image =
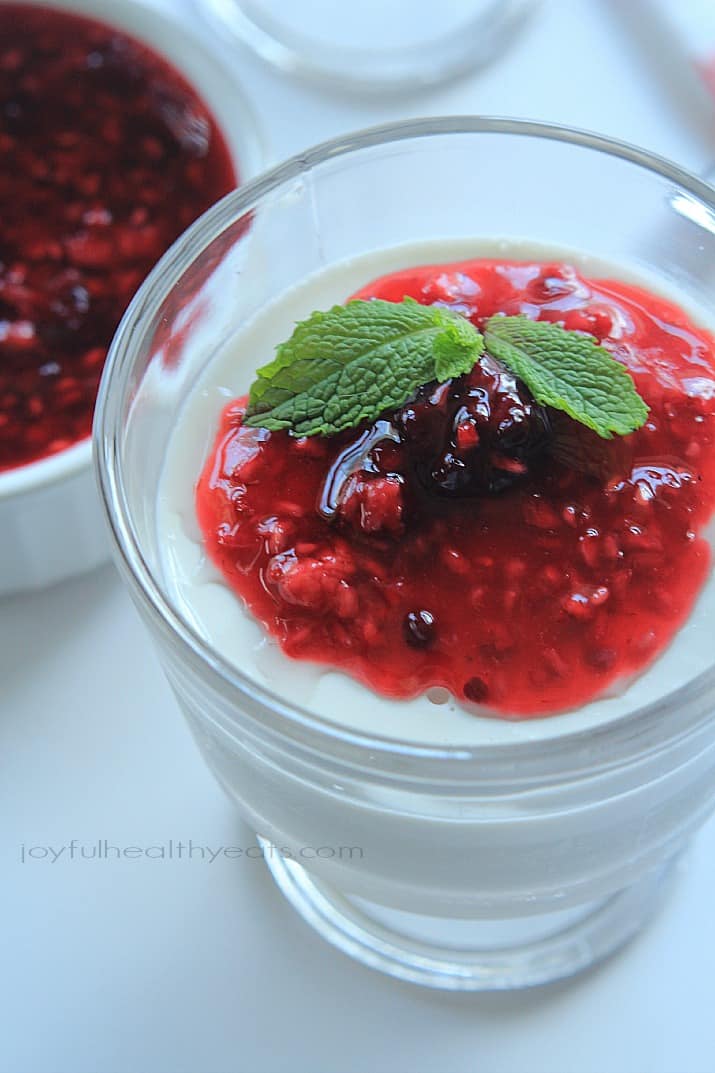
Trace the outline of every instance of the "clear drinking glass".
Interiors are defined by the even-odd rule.
[[[232,44],[245,45],[279,71],[323,86],[364,93],[410,92],[451,79],[499,58],[535,5],[535,0],[444,0],[439,6],[428,0],[368,0],[356,4],[336,3],[332,0],[304,0],[290,4],[282,0],[196,0],[201,14],[220,36]]]
[[[460,117],[411,121],[343,137],[294,158],[227,197],[194,225],[164,257],[138,294],[119,328],[108,359],[97,410],[95,443],[99,480],[120,569],[158,648],[166,673],[207,763],[259,837],[275,880],[299,912],[330,941],[366,964],[410,981],[451,989],[491,989],[527,986],[574,973],[609,953],[637,930],[658,903],[675,861],[715,802],[715,668],[713,664],[647,704],[607,723],[571,731],[560,715],[542,722],[547,733],[534,741],[534,721],[510,724],[508,740],[478,746],[418,744],[357,732],[291,702],[289,686],[267,689],[221,657],[174,605],[163,571],[157,517],[157,487],[170,437],[195,379],[215,352],[270,300],[315,271],[359,254],[412,241],[477,236],[522,239],[582,249],[678,288],[706,319],[715,317],[713,274],[715,192],[697,178],[641,150],[586,133],[527,122]],[[185,479],[192,481],[203,463],[199,457]],[[689,219],[676,207],[686,199]]]

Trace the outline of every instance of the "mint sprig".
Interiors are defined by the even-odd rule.
[[[424,383],[442,382],[469,372],[486,348],[524,382],[538,402],[560,410],[605,438],[633,431],[645,422],[648,410],[626,369],[590,336],[565,329],[550,322],[534,322],[523,316],[493,316],[487,321],[484,336],[463,315],[441,307],[423,305],[408,297],[397,303],[380,300],[354,300],[324,312],[317,311],[297,325],[291,337],[277,348],[275,360],[260,369],[250,391],[244,424],[275,430],[286,429],[298,436],[331,435],[403,405]]]
[[[407,297],[400,304],[379,300],[356,300],[324,312],[316,312],[297,325],[290,339],[278,347],[275,360],[260,369],[251,389],[245,424],[270,430],[289,429],[297,436],[330,435],[376,417],[385,410],[401,407],[420,386],[433,380],[443,381],[470,371],[485,346],[481,335],[465,317],[441,307],[422,305]]]

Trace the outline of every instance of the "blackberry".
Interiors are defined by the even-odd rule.
[[[445,496],[456,498],[498,494],[528,475],[530,466],[549,441],[551,429],[546,410],[535,402],[524,384],[489,355],[485,355],[469,374],[438,385],[426,385],[403,407],[357,430],[336,456],[325,483],[318,510],[326,519],[339,521],[355,532],[400,539],[409,520],[426,497]]]
[[[425,490],[434,494],[461,497],[500,493],[528,474],[530,462],[542,452],[550,437],[550,423],[546,410],[535,401],[523,383],[489,355],[485,355],[469,374],[435,388],[423,387],[414,400],[397,412],[395,422],[401,436],[414,453],[416,475]]]

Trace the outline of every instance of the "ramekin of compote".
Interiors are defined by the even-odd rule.
[[[143,286],[114,338],[100,392],[94,431],[98,476],[119,565],[160,653],[166,673],[207,763],[257,834],[278,885],[306,920],[335,945],[374,968],[432,987],[471,990],[528,986],[575,973],[617,948],[650,917],[680,854],[715,803],[715,675],[708,620],[715,599],[706,521],[713,491],[711,457],[715,378],[708,326],[715,321],[711,279],[713,234],[676,217],[674,192],[712,214],[714,191],[676,166],[638,149],[591,134],[528,122],[463,117],[412,121],[341,138],[296,157],[221,201],[176,244]],[[479,499],[460,554],[451,547],[454,530],[431,499],[430,542],[416,569],[436,601],[435,577],[450,589],[436,616],[457,614],[479,671],[466,682],[450,678],[449,645],[431,651],[431,616],[404,617],[400,593],[416,579],[388,577],[397,618],[386,612],[351,664],[340,647],[354,645],[363,594],[312,609],[284,588],[286,555],[313,564],[317,547],[291,536],[312,493],[302,478],[312,464],[311,439],[243,428],[245,404],[235,404],[297,322],[364,289],[361,295],[398,301],[404,293],[482,324],[480,313],[522,313],[598,339],[628,366],[652,411],[632,441],[641,445],[686,412],[668,405],[673,390],[694,423],[665,457],[661,440],[651,467],[605,486],[593,471],[588,495],[629,496],[618,537],[605,539],[577,493],[556,518],[525,475],[524,455],[492,452],[490,464],[511,474],[488,489],[502,499]],[[663,512],[682,483],[694,521],[665,555],[644,518],[650,508]],[[370,578],[375,591],[413,538],[407,526],[371,548],[384,567]],[[247,472],[276,436],[306,452],[297,469],[277,454],[262,476]],[[236,525],[211,529],[205,507],[217,493],[233,495]],[[689,357],[674,373],[652,337],[630,346],[646,323]],[[574,592],[570,554],[580,555],[578,571],[606,569],[608,581]],[[489,554],[480,556],[476,532],[489,532],[491,502],[514,519],[491,532]],[[273,499],[249,539],[246,491]],[[458,420],[456,449],[471,446],[468,415]],[[674,221],[686,240],[659,246],[658,239]],[[482,581],[502,553],[509,546],[495,584]],[[681,564],[688,595],[674,586],[673,558]],[[188,325],[178,312],[189,297],[197,313]],[[338,518],[338,534],[367,513]],[[492,631],[478,644],[475,621]],[[540,471],[549,482],[555,461]]]
[[[173,240],[209,206],[265,164],[253,117],[232,70],[166,7],[136,0],[67,0],[0,2],[0,207],[0,553],[0,594],[46,585],[92,568],[110,556],[91,465],[91,423],[96,392],[109,341],[136,288]]]

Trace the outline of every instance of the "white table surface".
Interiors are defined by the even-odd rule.
[[[517,995],[453,996],[401,985],[358,966],[314,936],[282,899],[259,860],[81,860],[21,859],[21,847],[59,847],[70,842],[142,847],[192,839],[195,846],[251,845],[253,840],[205,768],[171,697],[147,637],[111,566],[77,582],[0,603],[0,959],[0,1069],[5,1073],[239,1073],[388,1071],[420,1073],[700,1073],[715,1070],[713,887],[715,883],[715,821],[702,830],[670,903],[646,933],[606,964],[571,982]],[[679,99],[678,74],[661,61],[661,82],[618,16],[632,0],[549,0],[503,61],[476,76],[417,98],[366,105],[299,88],[250,60],[241,60],[245,87],[260,112],[276,156],[283,156],[338,132],[406,115],[479,112],[547,119],[594,129],[646,145],[697,170],[714,155],[708,116]]]

